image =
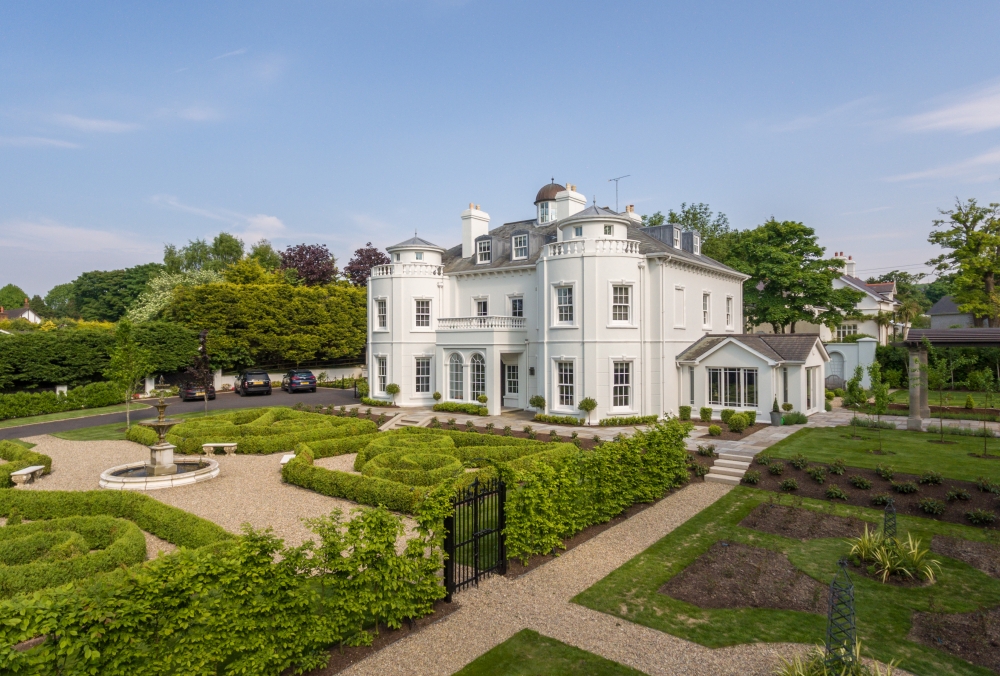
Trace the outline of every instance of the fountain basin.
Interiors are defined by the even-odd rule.
[[[99,482],[101,488],[116,490],[153,490],[194,484],[212,479],[219,475],[219,464],[215,460],[204,458],[200,461],[196,458],[189,459],[174,459],[177,473],[165,474],[155,474],[149,463],[142,461],[116,466],[103,472]]]

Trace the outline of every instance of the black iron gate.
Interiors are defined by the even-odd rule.
[[[494,479],[483,482],[476,479],[471,485],[459,491],[453,500],[454,514],[445,520],[446,531],[445,550],[447,557],[444,570],[444,580],[447,593],[446,600],[450,602],[453,593],[471,585],[478,585],[479,580],[494,573],[506,574],[507,561],[504,531],[506,487],[502,480]]]

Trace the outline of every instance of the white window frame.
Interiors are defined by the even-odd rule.
[[[583,230],[582,226],[575,226],[574,229],[574,237],[582,238],[583,236]]]
[[[528,235],[524,233],[512,235],[511,247],[513,260],[524,260],[528,258],[529,252],[529,244]],[[523,240],[523,246],[518,245],[519,240]],[[519,253],[519,249],[523,249],[523,255]]]
[[[734,329],[735,305],[734,297],[730,295],[727,295],[726,300],[726,325],[727,329],[732,330]]]
[[[709,406],[735,409],[757,409],[760,404],[760,373],[757,367],[711,367],[706,369],[706,377],[707,387],[706,398]],[[750,375],[752,375],[754,382],[753,388],[755,401],[750,401],[747,395],[748,389],[747,382]],[[729,390],[727,386],[731,379],[736,383],[736,400],[731,399]],[[713,391],[713,384],[714,380],[718,380],[718,390],[717,397]]]
[[[712,324],[711,303],[711,293],[703,290],[702,297],[702,324],[703,328],[710,329]]]
[[[700,235],[697,233],[693,233],[693,252],[696,256],[701,254],[701,246]]]
[[[508,297],[508,307],[510,316],[515,317],[524,317],[524,297],[521,295],[512,295]],[[519,304],[520,308],[520,314],[515,314],[515,304]]]
[[[504,372],[503,376],[505,380],[505,391],[508,396],[520,395],[519,379],[520,371],[519,366],[516,362],[512,364],[504,364],[503,367]],[[510,376],[513,370],[514,377],[512,380]],[[513,389],[510,387],[513,383]]]
[[[634,396],[635,392],[634,381],[635,376],[634,359],[622,358],[612,358],[610,371],[611,379],[611,409],[616,412],[629,412],[635,410],[635,403]],[[618,367],[622,365],[626,367],[624,374],[624,382],[620,382]],[[621,396],[625,398],[625,403],[620,403]]]
[[[451,353],[448,359],[448,369],[447,373],[448,391],[448,399],[454,401],[464,401],[465,397],[464,388],[464,373],[465,361],[459,353]],[[456,384],[457,386],[457,395],[456,392]]]
[[[575,311],[575,305],[577,298],[575,283],[563,283],[552,284],[552,308],[550,326],[554,328],[561,327],[575,327],[577,314]],[[559,304],[561,289],[569,289],[570,296],[569,313],[569,319],[564,319],[559,309],[566,306]]]
[[[418,261],[422,261],[423,259],[423,253],[422,251],[419,251],[415,252],[415,260]]]
[[[673,246],[676,250],[681,248],[681,234],[679,228],[673,227]]]
[[[562,411],[577,411],[576,384],[576,377],[577,369],[575,368],[576,360],[572,358],[564,358],[553,358],[553,379],[552,381],[554,390],[553,395],[554,409]],[[566,373],[562,366],[569,366],[569,374],[571,382],[567,384],[563,383],[563,377]],[[564,393],[567,391],[563,389],[568,387],[568,397],[571,403],[568,404],[564,403]]]
[[[388,324],[388,303],[387,298],[384,297],[374,298],[375,308],[375,314],[376,320],[373,329],[375,331],[389,331]]]
[[[608,285],[608,300],[609,306],[608,327],[630,327],[635,325],[635,312],[634,308],[635,294],[635,282],[630,280],[609,280]],[[615,317],[616,307],[621,304],[616,304],[616,295],[615,290],[619,288],[623,288],[627,289],[628,298],[627,309],[627,317],[623,319]]]
[[[473,317],[485,316],[489,316],[489,311],[490,301],[489,296],[477,296],[472,298],[472,307],[471,311]],[[479,314],[479,309],[480,303],[485,303],[486,314]]]
[[[604,235],[607,236],[613,236],[614,234],[614,226],[610,224],[605,224],[604,227]]]
[[[842,341],[845,337],[858,334],[858,324],[854,323],[842,324],[837,326],[836,331],[837,341]]]
[[[377,392],[380,394],[385,394],[388,381],[388,375],[387,358],[383,356],[376,358],[376,377]]]
[[[414,392],[419,395],[425,394],[429,395],[431,392],[431,357],[416,357],[414,363]],[[423,369],[427,373],[421,373]],[[420,389],[423,385],[424,389]]]
[[[672,302],[674,315],[674,328],[686,328],[686,288],[682,285],[675,285]],[[680,299],[680,303],[677,302],[678,296]]]
[[[488,238],[486,239],[478,240],[476,244],[476,263],[479,264],[492,263],[492,240]]]
[[[477,352],[470,356],[469,365],[469,371],[470,401],[476,404],[479,394],[487,394],[487,375],[486,360],[484,355]]]
[[[419,331],[426,331],[433,330],[433,316],[432,299],[424,297],[416,297],[413,299],[414,315],[414,330]],[[426,315],[427,324],[421,324],[420,319],[422,315],[419,311],[420,303],[426,303],[427,312]]]
[[[544,201],[539,203],[539,213],[538,217],[539,223],[546,223],[554,220],[551,207],[550,202]]]
[[[400,262],[401,260],[401,254],[399,253],[395,253],[393,254],[394,260],[394,262]]]

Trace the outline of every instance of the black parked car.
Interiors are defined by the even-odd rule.
[[[297,391],[307,391],[316,392],[316,379],[313,373],[308,370],[303,370],[296,369],[287,372],[283,377],[281,385],[281,389],[291,393]]]
[[[179,396],[182,401],[204,400],[205,394],[205,388],[200,385],[196,385],[192,383],[187,383],[179,386]],[[215,387],[210,385],[207,392],[209,400],[214,400],[216,397]]]
[[[235,381],[235,388],[238,395],[243,396],[254,393],[260,393],[268,395],[272,394],[272,387],[270,377],[265,371],[255,370],[248,370],[239,374]]]

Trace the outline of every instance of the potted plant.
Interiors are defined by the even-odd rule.
[[[392,402],[395,406],[395,395],[400,392],[400,388],[398,384],[393,383],[389,383],[386,387],[386,393],[392,397]]]
[[[772,408],[770,414],[770,424],[773,426],[781,426],[782,422],[782,417],[776,397],[774,399]]]
[[[588,425],[590,424],[590,416],[591,412],[597,408],[597,402],[592,398],[588,397],[581,400],[578,405],[579,409],[587,413]]]

